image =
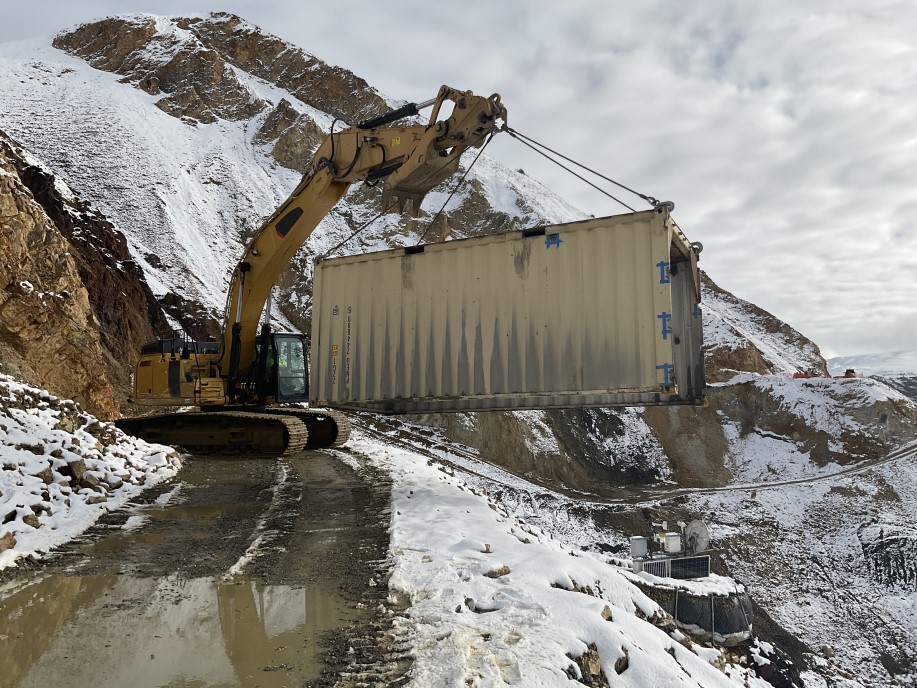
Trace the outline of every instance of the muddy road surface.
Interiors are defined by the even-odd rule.
[[[393,614],[386,587],[390,484],[387,476],[347,450],[312,451],[281,460],[191,457],[175,479],[141,495],[135,502],[107,515],[82,537],[39,564],[2,573],[0,595],[0,687],[57,685],[143,688],[147,686],[337,686],[397,684],[409,665],[392,650],[388,632]]]

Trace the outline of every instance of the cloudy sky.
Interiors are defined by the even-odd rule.
[[[512,127],[642,192],[676,204],[675,217],[690,239],[705,244],[701,264],[722,287],[767,309],[817,342],[827,357],[916,348],[917,211],[917,3],[876,0],[772,0],[768,2],[655,0],[631,3],[602,0],[466,0],[458,2],[419,0],[296,2],[85,0],[78,2],[4,2],[0,41],[48,35],[79,22],[119,13],[183,14],[221,10],[233,12],[327,61],[349,68],[389,97],[419,102],[433,96],[440,84],[503,96]],[[519,143],[505,137],[487,148],[494,157],[535,177],[588,212],[601,216],[625,210],[563,171],[539,160]],[[633,197],[624,199],[639,210],[646,207]]]

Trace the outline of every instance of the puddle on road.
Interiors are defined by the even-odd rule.
[[[344,625],[356,615],[336,596],[312,587],[268,586],[249,581],[224,584],[209,578],[185,579],[174,576],[160,579],[119,576],[82,576],[48,575],[0,592],[0,687],[66,685],[90,685],[98,687],[223,686],[293,687],[317,677],[323,665],[318,659],[318,639],[324,632]]]
[[[125,532],[110,535],[101,540],[93,542],[86,542],[79,547],[85,554],[95,555],[106,554],[124,551],[139,543],[145,545],[155,545],[162,541],[163,535],[155,533],[135,533]]]
[[[240,515],[257,513],[261,507],[255,503],[218,503],[201,505],[191,504],[169,506],[161,509],[151,509],[144,511],[145,515],[154,520],[171,520],[192,519],[196,520],[217,518],[230,515]]]

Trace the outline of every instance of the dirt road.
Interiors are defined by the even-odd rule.
[[[346,686],[361,681],[392,683],[409,665],[390,652],[385,635],[391,620],[385,581],[390,484],[386,475],[362,463],[358,454],[322,450],[283,460],[190,458],[176,479],[144,494],[140,500],[106,516],[85,535],[32,571],[6,572],[0,580],[0,667],[0,687],[62,685],[125,686]]]

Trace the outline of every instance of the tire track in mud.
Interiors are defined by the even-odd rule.
[[[281,460],[190,457],[175,479],[142,494],[120,509],[105,515],[86,533],[31,567],[5,573],[6,587],[24,599],[55,579],[84,582],[72,615],[77,637],[92,638],[98,629],[78,625],[94,622],[86,607],[116,611],[127,626],[144,626],[140,619],[155,612],[150,600],[166,597],[175,610],[212,597],[214,609],[195,612],[199,625],[208,627],[224,664],[228,656],[242,685],[254,671],[261,685],[271,686],[278,680],[316,688],[346,688],[359,685],[396,685],[411,667],[405,648],[396,648],[392,635],[393,620],[402,607],[389,598],[386,582],[392,565],[388,557],[391,477],[359,453],[346,449],[304,452]],[[22,668],[26,675],[68,670],[66,661],[53,669],[53,638],[65,633],[66,627],[58,625],[47,634],[49,646],[29,649],[37,664],[46,653],[49,661]],[[328,616],[331,626],[307,625],[305,635],[295,629],[282,631],[290,617]],[[314,653],[321,659],[310,676],[296,674]],[[166,636],[175,629],[157,628],[155,638]],[[88,582],[100,587],[87,597]],[[0,599],[0,615],[5,602],[17,604],[16,600]],[[107,638],[102,644],[117,646],[117,642]]]

